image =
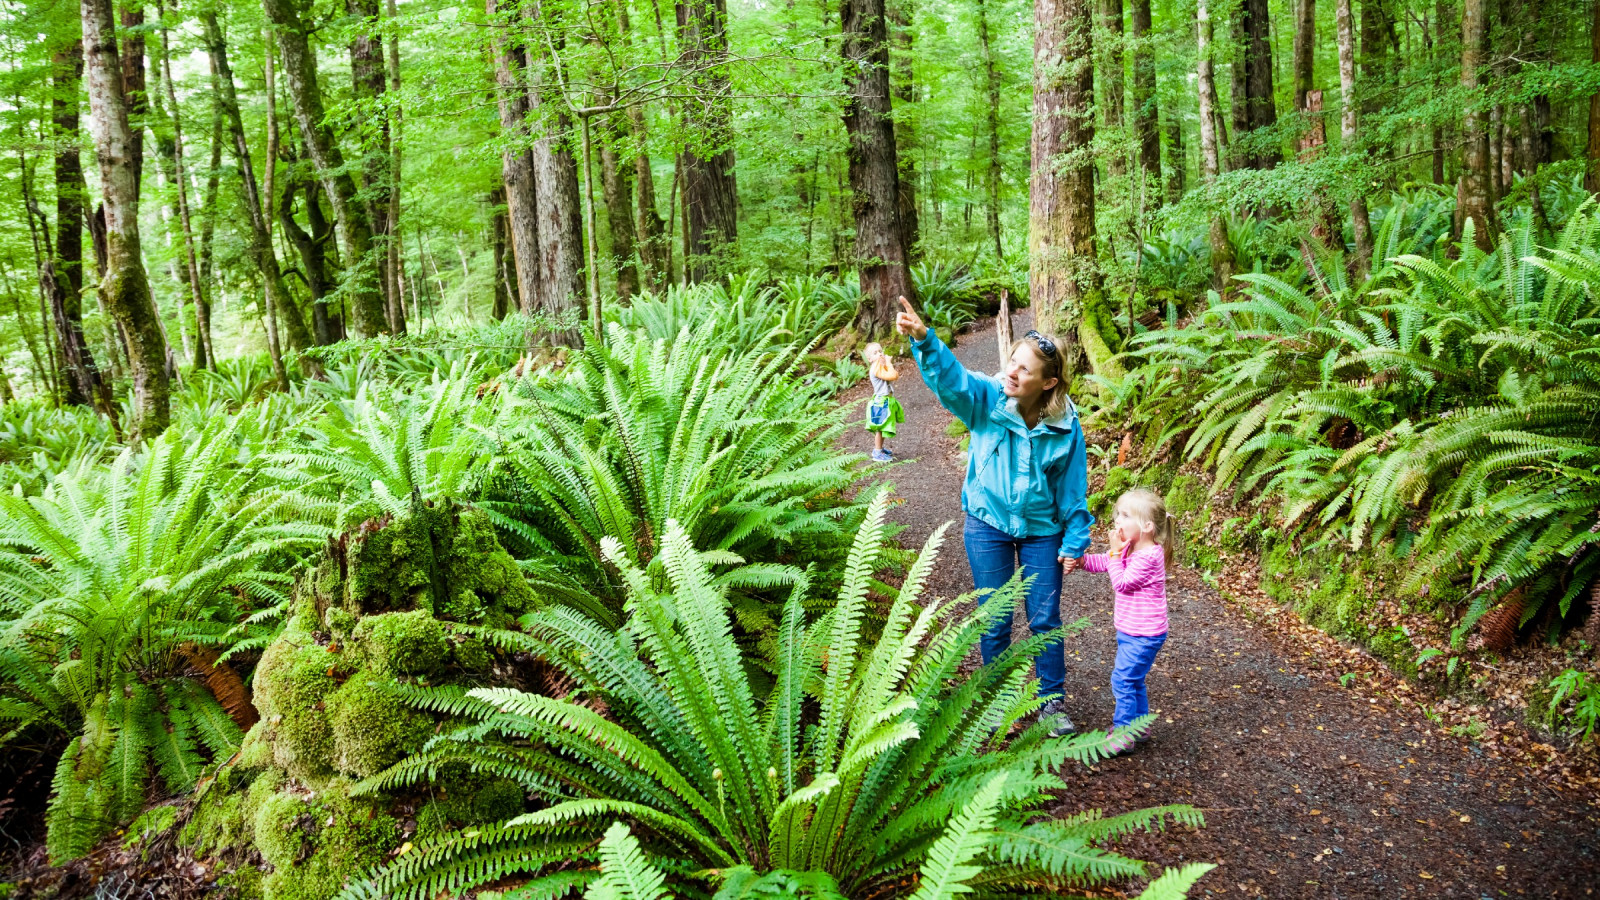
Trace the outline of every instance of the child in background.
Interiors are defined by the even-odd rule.
[[[866,429],[874,435],[874,449],[871,455],[871,460],[883,462],[893,460],[893,455],[885,446],[885,439],[895,437],[897,423],[904,421],[903,409],[892,394],[892,383],[899,377],[891,358],[885,354],[880,344],[874,342],[867,345],[863,351],[863,356],[869,367],[869,378],[873,388],[873,396],[868,408]]]
[[[1171,521],[1161,496],[1140,488],[1124,494],[1116,502],[1109,554],[1086,554],[1082,564],[1087,572],[1107,572],[1114,590],[1114,624],[1117,634],[1117,654],[1110,682],[1116,707],[1108,750],[1117,756],[1134,748],[1136,740],[1126,727],[1149,712],[1146,677],[1167,636],[1168,623],[1165,579],[1171,560],[1173,537]]]

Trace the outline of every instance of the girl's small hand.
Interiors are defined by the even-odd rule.
[[[1077,569],[1081,563],[1081,557],[1075,558],[1062,556],[1057,559],[1063,565],[1063,576],[1069,574]]]
[[[925,338],[928,330],[922,319],[916,313],[910,303],[903,295],[897,298],[903,309],[896,316],[895,326],[898,333],[904,335],[908,335],[919,341]]]

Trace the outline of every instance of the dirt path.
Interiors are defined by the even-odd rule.
[[[1299,663],[1307,650],[1229,605],[1191,570],[1169,581],[1171,634],[1149,679],[1152,706],[1161,716],[1149,745],[1089,771],[1069,770],[1057,813],[1064,815],[1092,807],[1112,814],[1165,803],[1187,803],[1205,810],[1208,826],[1200,831],[1137,836],[1122,844],[1125,851],[1163,866],[1204,859],[1221,864],[1194,895],[1258,898],[1588,897],[1600,886],[1600,814],[1592,800],[1560,792],[1505,760],[1491,759],[1469,740],[1453,737],[1382,695],[1344,688],[1326,668]],[[886,474],[905,503],[892,515],[906,527],[901,542],[916,547],[941,522],[955,521],[930,590],[947,597],[972,589],[960,539],[962,462],[945,430],[951,420],[905,359],[896,391],[908,418],[890,447],[904,463]],[[1114,708],[1107,682],[1115,650],[1109,584],[1103,577],[1080,572],[1065,579],[1062,620],[1089,617],[1090,629],[1067,643],[1069,709],[1081,728],[1106,728]],[[996,371],[998,354],[992,329],[962,336],[956,355],[974,369]],[[855,450],[871,449],[866,432],[856,429],[846,441]],[[859,388],[844,399],[858,404],[867,395]]]

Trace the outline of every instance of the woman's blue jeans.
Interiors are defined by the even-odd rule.
[[[1007,534],[968,514],[964,528],[964,542],[980,604],[986,600],[989,592],[1002,587],[1010,580],[1020,564],[1024,578],[1033,578],[1025,596],[1025,608],[1033,635],[1061,630],[1060,597],[1063,570],[1057,558],[1063,534],[1021,538]],[[1058,638],[1046,645],[1035,661],[1041,697],[1063,697],[1065,672],[1064,643]],[[997,623],[981,640],[981,655],[984,663],[989,664],[1010,646],[1012,629],[1011,617]]]

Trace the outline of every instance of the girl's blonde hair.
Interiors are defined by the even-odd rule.
[[[1163,549],[1164,563],[1169,572],[1172,568],[1178,534],[1172,516],[1168,513],[1163,498],[1153,491],[1141,488],[1128,491],[1120,496],[1116,503],[1116,508],[1137,519],[1153,526],[1153,540]]]
[[[1041,334],[1042,338],[1056,346],[1056,355],[1048,357],[1032,338],[1024,338],[1013,341],[1007,359],[1014,355],[1017,348],[1028,347],[1044,364],[1041,374],[1043,379],[1057,378],[1056,386],[1043,392],[1041,400],[1041,418],[1046,419],[1055,419],[1065,414],[1070,404],[1067,386],[1063,373],[1063,361],[1065,346],[1060,338],[1052,334]]]

